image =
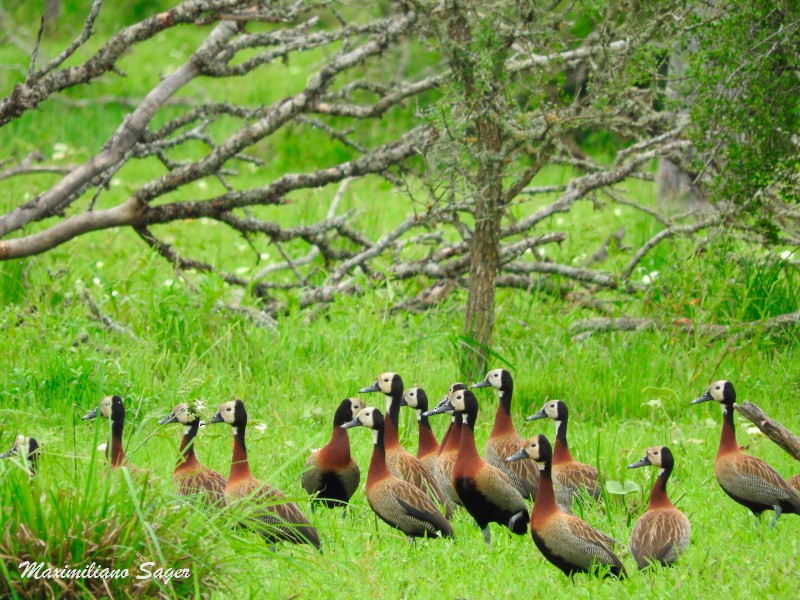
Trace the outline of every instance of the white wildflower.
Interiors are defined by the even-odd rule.
[[[757,427],[754,426],[752,427],[747,428],[747,433],[750,435],[762,435],[762,434],[761,430]]]
[[[619,207],[615,207],[613,211],[614,215],[618,217],[621,217],[623,213],[622,209]]]
[[[107,448],[107,443],[103,443],[97,446],[97,451],[105,451]]]
[[[166,279],[164,282],[164,286],[168,288],[173,286],[174,282],[173,279]]]

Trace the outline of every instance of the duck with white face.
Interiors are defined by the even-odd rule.
[[[364,408],[364,402],[358,398],[345,398],[340,403],[334,414],[330,440],[325,446],[313,452],[306,461],[302,478],[302,486],[312,498],[312,513],[316,503],[329,508],[340,506],[344,507],[345,513],[347,504],[357,489],[360,482],[360,469],[351,456],[349,435],[341,426],[350,421]]]
[[[720,486],[726,494],[736,502],[750,509],[755,515],[758,523],[762,513],[767,510],[774,510],[775,515],[769,527],[774,528],[779,518],[783,513],[800,515],[800,495],[768,464],[762,460],[742,452],[736,440],[734,418],[733,412],[736,400],[736,391],[731,381],[721,380],[711,384],[702,396],[692,401],[693,405],[715,400],[722,406],[723,420],[718,452],[714,464],[714,474]]]
[[[566,403],[560,400],[550,400],[545,402],[541,410],[525,420],[530,421],[546,418],[553,420],[556,426],[555,444],[553,449],[552,470],[552,476],[556,497],[556,501],[565,512],[571,512],[572,501],[576,494],[584,493],[595,500],[601,497],[602,487],[598,470],[593,466],[579,462],[572,457],[567,438],[569,413]]]
[[[639,569],[645,569],[657,563],[667,566],[673,564],[689,545],[691,528],[688,518],[672,504],[667,494],[666,487],[674,466],[674,458],[669,448],[665,446],[647,448],[644,458],[628,466],[629,469],[650,466],[658,467],[659,472],[651,492],[648,509],[637,521],[632,530],[629,548]]]
[[[236,510],[242,521],[262,536],[267,543],[282,541],[298,544],[311,544],[317,548],[321,548],[318,532],[310,523],[296,503],[287,501],[285,494],[272,486],[255,479],[250,469],[245,440],[246,426],[249,419],[243,400],[237,399],[221,404],[218,411],[213,415],[207,424],[226,423],[232,427],[233,439],[233,449],[230,470],[224,493],[226,504]]]
[[[366,494],[368,502],[377,516],[386,523],[404,533],[409,537],[453,537],[453,526],[439,511],[428,495],[415,486],[393,475],[386,464],[386,455],[384,431],[386,422],[382,413],[375,407],[366,407],[351,421],[342,425],[343,429],[363,426],[371,431],[373,438],[373,450],[367,478]]]
[[[527,462],[507,463],[505,458],[514,452],[521,446],[523,440],[516,430],[511,413],[511,407],[514,384],[510,372],[504,369],[495,369],[488,372],[483,380],[472,385],[471,388],[479,388],[490,387],[496,391],[498,403],[492,430],[484,448],[484,457],[487,462],[505,473],[512,481],[523,498],[535,500],[539,479],[539,473],[535,466]]]
[[[9,451],[0,454],[0,458],[20,457],[23,467],[27,469],[30,475],[34,475],[37,467],[40,452],[37,440],[32,437],[26,437],[20,433],[15,439]]]
[[[576,516],[563,512],[556,503],[551,472],[553,453],[552,446],[547,438],[540,434],[528,440],[523,448],[508,460],[529,457],[537,462],[541,470],[540,485],[536,502],[534,503],[530,529],[535,544],[548,561],[568,575],[584,572],[588,573],[605,571],[607,576],[626,577],[627,573],[620,559],[612,550],[617,541],[613,538],[599,531]]]
[[[437,484],[435,478],[426,468],[420,459],[410,453],[401,446],[399,439],[398,425],[400,408],[403,402],[404,384],[399,374],[391,372],[380,373],[372,385],[359,390],[359,393],[366,393],[379,392],[384,394],[386,401],[385,425],[384,430],[386,461],[389,469],[395,476],[410,483],[429,495],[436,504],[445,506],[446,516],[450,514],[451,507],[447,502],[446,497]]]
[[[124,466],[129,468],[132,473],[140,470],[127,460],[123,447],[123,442],[122,438],[125,420],[125,409],[124,404],[120,396],[115,395],[102,398],[98,407],[85,414],[81,419],[86,420],[96,419],[98,415],[110,420],[111,424],[111,445],[106,447],[106,456],[109,460],[111,469],[114,470]]]
[[[440,447],[432,429],[426,413],[428,409],[428,398],[424,389],[420,387],[414,387],[404,390],[401,406],[407,406],[415,411],[418,425],[418,440],[417,457],[423,464],[428,472],[435,478],[436,466],[436,459],[439,453]]]
[[[452,482],[452,471],[457,458],[463,420],[455,415],[449,399],[454,392],[467,389],[466,385],[459,381],[450,385],[448,392],[435,407],[422,413],[425,418],[438,414],[451,414],[450,424],[442,440],[436,463],[435,480],[447,499],[450,512],[454,511],[457,507],[462,505],[461,501],[456,492]]]
[[[173,480],[181,495],[199,499],[208,504],[218,507],[224,506],[224,491],[227,481],[221,474],[201,464],[195,455],[195,445],[201,421],[198,413],[205,407],[201,402],[181,403],[175,406],[170,414],[160,420],[159,424],[179,423],[184,426],[184,433],[181,439],[178,461],[173,473]]]
[[[463,506],[475,520],[482,532],[486,543],[490,543],[489,523],[497,523],[506,527],[515,534],[522,535],[526,532],[529,519],[529,513],[523,497],[506,474],[481,458],[476,447],[474,433],[478,412],[478,402],[473,393],[467,389],[454,391],[442,407],[435,409],[435,412],[444,412],[451,408],[458,419],[462,420],[458,453],[452,472],[452,480],[453,486]]]

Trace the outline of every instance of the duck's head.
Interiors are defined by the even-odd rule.
[[[204,409],[204,405],[200,401],[191,403],[181,403],[175,406],[170,414],[160,420],[159,424],[164,425],[170,423],[177,422],[186,425],[191,425],[197,422],[199,427],[200,421],[199,412]]]
[[[540,411],[526,418],[526,421],[531,421],[545,418],[549,418],[556,421],[566,421],[568,418],[568,409],[565,403],[560,400],[550,400],[545,403]]]
[[[340,426],[354,419],[359,412],[365,408],[365,404],[360,398],[345,398],[338,407],[334,416],[334,426]]]
[[[211,418],[208,422],[210,424],[224,422],[234,427],[245,427],[247,423],[247,414],[243,400],[237,399],[225,402],[221,404],[218,410]]]
[[[629,469],[647,466],[653,466],[665,469],[673,468],[672,467],[674,463],[673,457],[669,448],[665,446],[655,446],[647,449],[644,457],[638,461],[628,466]]]
[[[402,394],[403,388],[403,383],[399,374],[391,372],[386,372],[380,374],[376,379],[373,384],[367,387],[360,389],[359,393],[381,392],[387,395]]]
[[[424,412],[428,410],[428,400],[427,395],[424,389],[419,387],[413,387],[404,391],[401,406],[408,406],[414,409]]]
[[[342,428],[347,429],[360,426],[376,431],[383,429],[384,423],[384,417],[380,410],[374,407],[365,407],[350,421],[342,425]]]
[[[99,415],[109,419],[113,422],[124,422],[125,414],[125,408],[121,396],[113,395],[115,396],[107,396],[101,399],[99,406],[85,414],[81,419],[86,420],[97,418]]]
[[[505,460],[508,462],[529,458],[533,459],[541,466],[552,460],[552,447],[548,439],[542,433],[526,440],[522,448],[516,453]]]
[[[472,388],[492,387],[497,390],[503,390],[508,389],[514,384],[510,373],[504,369],[495,369],[488,372],[485,378],[481,381],[470,386]]]
[[[39,443],[32,437],[27,437],[21,434],[15,438],[15,439],[10,450],[4,453],[0,454],[0,458],[8,458],[15,455],[22,456],[30,460],[35,460],[38,454]]]
[[[721,380],[713,383],[708,387],[704,395],[692,401],[691,404],[697,404],[712,400],[723,404],[732,405],[736,402],[736,393],[733,384],[729,381]]]

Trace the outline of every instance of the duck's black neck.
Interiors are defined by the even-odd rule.
[[[181,441],[179,463],[180,461],[195,457],[194,446],[194,442],[199,430],[199,421],[197,419],[186,425],[186,429]]]

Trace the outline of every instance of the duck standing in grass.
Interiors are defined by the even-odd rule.
[[[0,454],[0,458],[9,458],[13,456],[17,456],[21,458],[24,466],[27,468],[30,476],[34,476],[38,463],[40,453],[38,441],[32,437],[27,437],[21,434],[15,438],[10,450],[4,453]]]
[[[367,478],[366,495],[371,508],[380,519],[411,537],[453,537],[453,526],[439,511],[429,496],[417,487],[393,475],[388,468],[386,460],[385,435],[385,420],[382,414],[376,407],[366,407],[351,422],[341,425],[345,429],[360,426],[368,427],[373,433],[373,450]]]
[[[206,503],[220,507],[225,505],[224,492],[227,481],[221,474],[202,465],[196,457],[194,447],[200,424],[199,409],[198,403],[182,403],[175,406],[170,414],[159,421],[161,425],[177,422],[184,426],[184,432],[181,441],[178,461],[173,473],[173,480],[181,495],[202,498]]]
[[[115,470],[123,466],[128,468],[132,473],[142,471],[137,467],[131,464],[127,459],[124,452],[122,439],[125,419],[125,408],[121,396],[105,396],[100,402],[100,406],[90,411],[81,418],[85,420],[95,419],[99,415],[110,420],[111,424],[111,444],[106,446],[106,457],[109,461],[111,469]]]
[[[591,572],[597,569],[608,568],[608,575],[619,577],[628,577],[620,558],[611,549],[617,541],[594,528],[576,516],[563,512],[556,502],[552,477],[552,465],[553,453],[550,441],[541,434],[530,439],[518,453],[512,456],[507,460],[518,460],[524,458],[531,458],[541,466],[539,488],[531,519],[531,532],[534,542],[545,558],[570,577],[576,573]]]
[[[440,505],[444,505],[446,510],[449,506],[444,495],[439,488],[434,478],[419,459],[411,454],[400,445],[398,431],[399,414],[404,392],[404,384],[399,374],[387,372],[379,375],[371,386],[361,389],[358,393],[382,392],[386,399],[386,411],[384,432],[386,461],[389,470],[397,477],[414,485],[430,495],[431,499]]]
[[[341,402],[334,415],[332,432],[329,442],[310,456],[306,461],[301,481],[306,492],[313,497],[311,506],[313,513],[315,503],[320,503],[329,508],[346,505],[357,489],[360,481],[360,469],[351,456],[349,438],[346,431],[341,426],[351,421],[365,406],[359,398],[346,398]]]
[[[556,427],[555,444],[553,449],[552,466],[552,478],[555,491],[556,503],[567,512],[571,512],[571,502],[575,494],[581,491],[585,491],[593,498],[598,499],[601,495],[602,490],[598,471],[595,467],[576,461],[571,454],[567,440],[567,435],[569,412],[565,403],[559,399],[546,402],[540,411],[525,420],[530,421],[545,418],[549,418],[555,421]]]
[[[659,472],[651,492],[648,509],[636,522],[631,532],[630,549],[639,569],[644,569],[657,562],[667,567],[674,563],[678,557],[689,546],[691,527],[688,518],[672,504],[667,494],[666,487],[674,466],[674,460],[669,447],[650,447],[642,459],[628,466],[629,469],[647,466],[659,467]]]
[[[513,392],[513,379],[510,373],[503,369],[495,369],[488,372],[485,378],[481,381],[472,385],[471,388],[491,387],[495,389],[498,397],[498,405],[492,430],[485,446],[485,460],[490,464],[500,469],[508,475],[521,495],[527,499],[535,500],[539,481],[539,473],[534,463],[527,461],[508,463],[505,459],[516,451],[523,445],[524,441],[517,432],[511,416],[511,404]]]
[[[775,515],[769,527],[774,527],[782,513],[791,513],[800,515],[800,497],[772,467],[762,460],[742,452],[736,440],[733,414],[736,394],[733,384],[729,381],[722,380],[711,384],[704,395],[692,401],[691,405],[715,400],[722,405],[723,421],[719,447],[714,464],[715,477],[725,493],[738,503],[748,508],[760,519],[760,514],[767,510],[775,510]]]
[[[529,512],[522,496],[508,476],[502,471],[483,460],[478,453],[474,436],[474,430],[478,413],[478,402],[471,390],[457,390],[452,393],[447,401],[432,412],[436,413],[454,410],[457,419],[462,419],[458,453],[452,472],[452,480],[453,486],[462,504],[475,520],[482,532],[486,543],[490,543],[489,523],[494,522],[509,528],[513,533],[521,535],[526,532],[529,519]]]
[[[440,448],[439,444],[433,432],[428,419],[425,415],[428,409],[428,399],[425,390],[419,386],[404,390],[400,406],[407,406],[415,410],[418,426],[418,443],[416,456],[423,464],[428,472],[435,478],[436,461]]]
[[[233,449],[230,471],[224,493],[227,506],[234,506],[247,512],[245,520],[246,526],[253,528],[269,543],[280,541],[286,541],[297,544],[309,543],[320,549],[320,540],[316,530],[295,503],[286,501],[285,494],[273,487],[254,478],[250,469],[245,441],[247,414],[243,401],[238,399],[222,403],[208,424],[224,422],[232,426],[233,440]]]
[[[446,412],[451,414],[451,423],[442,439],[436,463],[435,479],[439,488],[443,492],[451,507],[451,511],[455,511],[456,507],[462,505],[461,501],[456,492],[452,482],[452,470],[457,458],[460,441],[461,430],[463,419],[455,415],[451,406],[441,411],[437,410],[446,404],[454,391],[467,389],[465,385],[459,382],[451,385],[447,394],[434,409],[426,411],[422,414],[426,418],[436,414],[442,414]]]

